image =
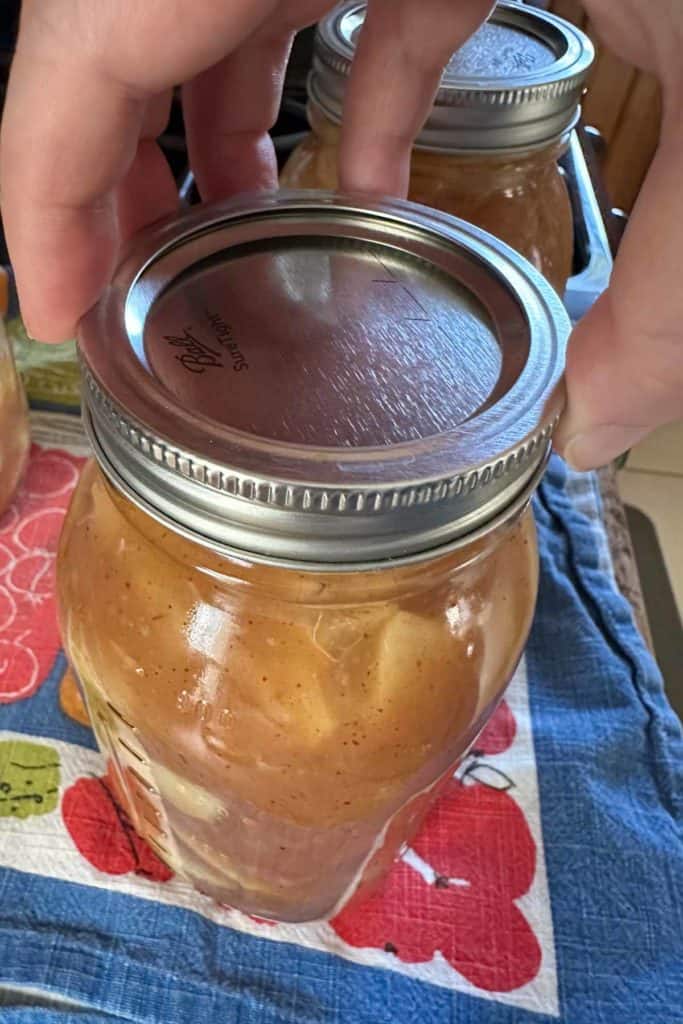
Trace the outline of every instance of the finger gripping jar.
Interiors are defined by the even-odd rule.
[[[0,517],[4,513],[15,492],[27,461],[30,443],[29,435],[28,412],[25,393],[16,370],[10,343],[3,321],[3,313],[6,308],[7,290],[7,280],[4,271],[0,267]]]
[[[529,630],[537,588],[537,551],[529,498],[542,472],[561,402],[560,383],[568,321],[552,290],[521,258],[484,232],[409,202],[372,203],[320,193],[286,193],[201,209],[141,237],[80,331],[87,423],[95,454],[75,493],[62,536],[58,574],[62,635],[109,768],[110,785],[135,826],[162,859],[218,901],[267,918],[296,922],[326,918],[366,891],[387,871],[495,707],[515,669]]]
[[[559,17],[521,3],[499,3],[488,20],[452,58],[445,70],[431,112],[415,142],[411,165],[409,198],[463,218],[495,234],[525,255],[562,294],[571,270],[573,247],[572,215],[567,188],[558,163],[578,115],[582,89],[595,52],[590,41],[579,29]],[[345,0],[320,22],[316,36],[313,69],[309,79],[308,115],[312,130],[288,160],[280,179],[285,187],[335,189],[336,185],[338,139],[345,89],[366,10],[364,2]]]

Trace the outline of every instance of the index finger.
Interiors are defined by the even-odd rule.
[[[185,81],[216,62],[250,35],[276,5],[277,0],[178,0],[171,4],[118,0],[117,4],[78,3],[73,0],[24,0],[18,47],[10,79],[0,146],[0,192],[7,235],[27,328],[40,339],[56,341],[72,336],[78,319],[97,300],[117,262],[120,226],[117,192],[124,191],[124,220],[137,227],[175,208],[176,197],[169,171],[145,136],[145,119],[150,103],[177,82]]]
[[[72,336],[76,319],[95,301],[104,282],[112,272],[119,243],[114,188],[134,159],[145,103],[132,98],[103,78],[97,68],[84,63],[43,63],[39,73],[30,59],[19,51],[11,73],[0,142],[0,188],[5,229],[18,284],[22,308],[29,332],[43,340],[58,341]]]
[[[490,0],[369,0],[365,22],[359,40],[345,101],[340,160],[340,179],[343,189],[405,196],[408,185],[411,145],[430,111],[443,70],[453,53],[483,22],[494,6]]]

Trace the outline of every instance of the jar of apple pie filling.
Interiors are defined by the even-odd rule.
[[[3,319],[7,309],[8,289],[7,274],[0,267],[0,517],[4,513],[14,494],[26,464],[30,445],[28,411],[25,393],[16,370],[11,347]]]
[[[85,420],[96,455],[75,492],[60,544],[59,593],[64,641],[109,768],[109,782],[136,828],[163,860],[216,900],[266,918],[303,922],[331,915],[383,876],[496,706],[520,658],[531,622],[537,586],[537,549],[529,499],[542,473],[558,413],[568,320],[550,285],[513,251],[479,229],[412,203],[363,201],[314,192],[245,199],[198,210],[141,237],[80,330]]]
[[[409,198],[463,218],[497,235],[530,260],[562,294],[571,271],[573,248],[572,214],[567,188],[558,163],[578,115],[582,89],[595,52],[589,39],[576,27],[558,17],[523,3],[499,3],[486,24],[453,56],[444,72],[432,111],[415,142],[411,166]],[[346,83],[365,14],[365,3],[346,0],[321,21],[316,34],[314,64],[309,80],[308,109],[311,133],[292,154],[280,178],[285,187],[331,189],[336,187],[338,137]]]

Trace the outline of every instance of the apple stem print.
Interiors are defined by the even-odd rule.
[[[461,781],[463,781],[467,778],[480,783],[492,789],[506,791],[514,787],[514,782],[506,773],[484,762],[473,756],[460,775]]]
[[[0,817],[13,817],[24,819],[36,815],[49,814],[57,808],[59,795],[60,765],[58,753],[51,747],[23,741],[10,740],[0,742]]]

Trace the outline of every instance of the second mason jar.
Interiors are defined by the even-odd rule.
[[[68,514],[59,556],[59,595],[64,643],[82,688],[99,743],[108,758],[110,793],[161,858],[218,901],[267,918],[300,922],[329,916],[369,890],[386,872],[495,708],[523,651],[537,595],[537,550],[529,500],[543,470],[562,400],[561,381],[568,321],[554,291],[523,259],[480,230],[409,202],[360,202],[329,194],[291,193],[206,207],[140,237],[103,299],[81,326],[80,347],[85,377],[85,417],[97,460],[85,470]]]
[[[558,162],[579,112],[581,93],[595,52],[589,39],[579,29],[558,17],[523,3],[499,2],[487,23],[454,55],[444,72],[431,114],[417,138],[413,152],[409,198],[466,219],[503,239],[530,260],[562,294],[571,270],[573,250],[572,214],[567,190]],[[292,154],[280,178],[285,187],[330,189],[336,187],[338,138],[345,88],[365,14],[365,2],[346,0],[324,18],[317,29],[313,69],[309,79],[308,111],[312,132]]]
[[[8,281],[6,272],[0,267],[0,518],[5,511],[13,497],[22,475],[28,458],[30,441],[27,401],[22,384],[16,369],[10,340],[6,331],[4,320],[8,302]]]

